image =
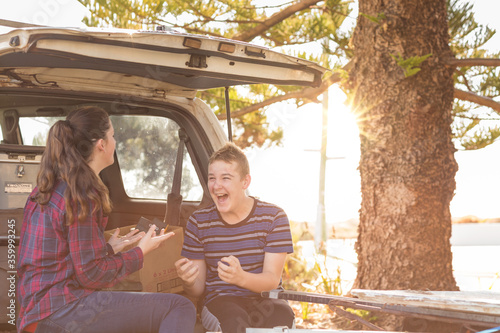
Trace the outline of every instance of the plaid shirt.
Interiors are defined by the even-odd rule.
[[[18,272],[19,277],[18,284],[20,307],[17,329],[21,331],[27,325],[41,320],[72,301],[87,296],[97,289],[110,287],[131,273],[140,269],[143,264],[143,254],[139,247],[113,255],[110,245],[106,243],[103,232],[107,223],[107,217],[102,217],[102,211],[92,214],[83,222],[76,221],[68,226],[65,222],[65,207],[64,192],[67,187],[65,182],[59,181],[56,185],[49,202],[44,208],[31,199],[38,190],[34,189],[27,201],[24,212],[24,217],[20,237]],[[95,207],[89,199],[90,211]]]

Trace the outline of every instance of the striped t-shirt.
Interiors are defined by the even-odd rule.
[[[258,294],[244,288],[224,282],[219,277],[217,271],[217,265],[221,258],[231,255],[235,256],[240,262],[242,269],[251,273],[262,273],[265,252],[276,253],[293,253],[293,246],[288,218],[283,210],[275,205],[264,202],[254,198],[254,205],[251,212],[247,218],[236,224],[228,224],[221,217],[214,205],[196,211],[189,219],[185,232],[185,238],[182,253],[184,257],[191,259],[205,259],[207,267],[206,283],[204,305],[215,297],[224,295],[243,296],[258,296]]]

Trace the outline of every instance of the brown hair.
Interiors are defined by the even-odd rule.
[[[250,174],[249,162],[246,156],[242,150],[232,142],[227,142],[224,146],[212,154],[209,160],[209,165],[216,161],[223,161],[227,163],[235,162],[238,166],[240,174],[242,178],[249,174]]]
[[[109,191],[102,181],[91,168],[88,163],[92,155],[97,140],[106,138],[106,134],[110,127],[109,115],[102,109],[97,107],[87,106],[72,111],[65,120],[57,121],[49,131],[45,150],[42,156],[40,169],[37,179],[38,192],[33,199],[44,207],[49,201],[56,183],[60,179],[66,182],[68,186],[64,194],[66,205],[66,224],[73,224],[76,215],[79,222],[85,221],[90,212],[89,201],[94,203],[93,213],[100,209],[107,215],[111,212],[111,203],[109,197]]]

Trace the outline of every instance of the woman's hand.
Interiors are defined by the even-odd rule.
[[[222,259],[218,263],[218,274],[221,279],[225,282],[236,285],[242,280],[242,276],[244,272],[239,261],[235,256],[231,255],[232,256],[220,258]]]
[[[124,249],[127,245],[136,243],[138,241],[146,234],[144,233],[139,233],[139,230],[135,229],[131,231],[127,234],[124,236],[119,236],[119,232],[120,232],[119,228],[117,228],[112,235],[108,241],[108,242],[111,246],[115,254],[116,253],[117,253]]]
[[[139,242],[138,247],[140,247],[144,255],[157,248],[161,243],[171,237],[176,233],[170,232],[165,234],[165,229],[161,229],[160,235],[154,237],[156,227],[153,223],[148,231],[142,238]]]

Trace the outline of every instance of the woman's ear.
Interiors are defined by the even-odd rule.
[[[96,143],[96,148],[100,151],[104,151],[104,140],[102,139],[98,139]]]

